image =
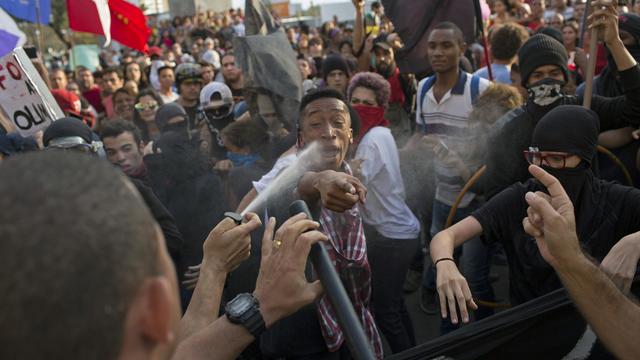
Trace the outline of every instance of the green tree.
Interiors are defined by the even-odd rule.
[[[54,32],[59,38],[68,48],[73,47],[71,43],[65,35],[65,33],[69,28],[69,23],[67,13],[66,1],[57,0],[59,1],[52,1],[52,21],[50,22],[50,26]]]

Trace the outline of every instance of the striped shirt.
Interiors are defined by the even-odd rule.
[[[483,156],[477,152],[477,133],[469,126],[468,117],[473,107],[470,88],[472,75],[460,70],[457,82],[452,89],[445,94],[439,102],[436,101],[433,93],[434,85],[429,89],[423,99],[417,103],[416,120],[417,124],[425,134],[436,135],[451,151],[455,152],[472,171],[482,166]],[[457,167],[443,162],[436,158],[434,162],[437,181],[436,200],[451,206],[463,188],[465,181]],[[458,207],[464,208],[474,199],[475,193],[467,192]],[[481,94],[491,83],[485,79],[480,79],[478,93]],[[422,88],[428,80],[424,79],[419,83],[418,94],[422,94]]]

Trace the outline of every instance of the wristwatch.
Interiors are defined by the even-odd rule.
[[[266,329],[264,320],[259,310],[259,302],[252,294],[246,293],[242,293],[237,295],[234,299],[228,302],[225,307],[225,312],[227,317],[231,323],[242,325],[257,339]]]

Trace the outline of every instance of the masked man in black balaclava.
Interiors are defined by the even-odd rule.
[[[528,163],[539,166],[559,179],[572,201],[576,216],[576,228],[583,249],[597,261],[602,263],[601,267],[615,279],[625,279],[619,284],[628,290],[640,255],[640,234],[635,234],[640,228],[640,190],[601,180],[594,177],[591,167],[596,151],[599,123],[597,113],[579,106],[565,105],[554,108],[539,121],[533,133],[529,149],[519,155]],[[464,298],[448,300],[474,307],[471,291],[452,259],[454,247],[459,246],[469,239],[482,234],[487,243],[500,242],[504,247],[509,262],[510,296],[512,305],[517,305],[546,294],[562,286],[552,267],[544,261],[533,238],[525,233],[522,222],[527,215],[526,192],[547,191],[535,178],[509,186],[468,217],[436,235],[432,240],[430,248],[433,261],[437,264],[437,283],[441,298],[465,294]],[[441,301],[443,313],[447,313],[447,301]],[[465,309],[460,309],[464,319]]]
[[[202,245],[212,227],[221,220],[226,206],[223,184],[218,176],[212,170],[206,154],[202,150],[198,130],[189,130],[188,115],[182,107],[175,102],[162,105],[156,114],[156,122],[161,134],[151,145],[152,153],[144,155],[144,161],[148,170],[151,186],[154,192],[175,218],[176,223],[184,239],[182,251],[185,266],[196,266],[202,262]],[[186,289],[182,289],[183,306],[189,305],[190,293]]]
[[[515,182],[522,181],[528,178],[527,164],[522,157],[521,153],[529,147],[533,130],[539,120],[552,109],[562,104],[580,104],[584,101],[581,96],[576,97],[565,95],[563,88],[568,81],[567,54],[563,45],[547,35],[539,34],[530,38],[519,51],[519,64],[523,86],[528,90],[529,96],[524,106],[507,115],[513,118],[505,122],[497,121],[505,126],[497,130],[496,137],[490,141],[486,172],[483,177],[486,194],[491,197]],[[618,33],[618,14],[613,5],[602,6],[597,2],[593,2],[599,7],[592,16],[594,26],[598,28],[617,67],[625,94],[612,98],[593,96],[591,107],[600,118],[600,131],[624,127],[629,123],[640,123],[640,68],[630,52],[626,49]]]

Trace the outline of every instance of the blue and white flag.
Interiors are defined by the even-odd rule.
[[[51,0],[0,0],[0,7],[13,16],[20,19],[34,23],[37,23],[37,7],[39,7],[40,17],[40,24],[49,24],[51,15]]]
[[[18,27],[14,20],[0,7],[0,57],[2,57],[14,50],[15,48],[20,47],[26,42],[26,36]]]

